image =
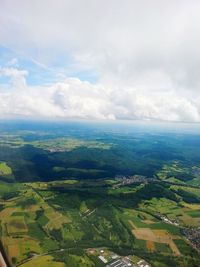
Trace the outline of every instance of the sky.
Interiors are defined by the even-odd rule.
[[[200,0],[194,0],[97,0],[0,0],[0,118],[72,119],[174,121],[179,122],[200,122]]]

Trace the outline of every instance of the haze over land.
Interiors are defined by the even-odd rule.
[[[199,91],[200,77],[199,73],[200,63],[200,21],[199,16],[200,2],[193,0],[162,1],[158,0],[148,1],[137,1],[127,0],[123,2],[117,0],[105,1],[94,1],[90,0],[82,1],[48,1],[2,0],[0,5],[0,118],[32,117],[37,118],[54,118],[109,119],[113,120],[122,119],[162,120],[196,122],[200,122],[200,95]]]

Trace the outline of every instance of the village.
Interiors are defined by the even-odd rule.
[[[88,254],[97,256],[101,262],[105,263],[105,267],[150,267],[151,265],[143,259],[140,258],[134,255],[122,256],[119,255],[111,251],[106,248],[90,248],[92,249],[87,249],[87,252]]]
[[[196,250],[200,251],[200,227],[195,227],[197,228],[193,228],[187,229],[189,228],[184,228],[182,231],[183,233],[191,244],[192,244],[193,248],[198,249]]]
[[[132,184],[137,183],[146,184],[150,182],[154,182],[159,181],[155,178],[147,178],[146,176],[138,175],[129,176],[123,175],[117,175],[116,174],[115,179],[118,183],[113,185],[113,189],[119,188],[119,187]]]

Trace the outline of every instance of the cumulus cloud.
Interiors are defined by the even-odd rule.
[[[18,70],[17,68],[11,67],[3,67],[5,68],[0,68],[0,76],[2,76],[9,77],[13,86],[16,90],[24,88],[26,85],[26,81],[25,76],[29,75],[28,74],[28,71],[24,70]]]
[[[27,71],[7,67],[1,69],[1,75],[9,76],[12,82],[9,89],[0,88],[0,117],[13,117],[52,118],[58,118],[67,119],[71,118],[88,119],[99,119],[104,120],[127,119],[131,120],[135,119],[156,120],[187,121],[200,122],[200,107],[193,102],[171,90],[161,94],[159,90],[155,90],[151,92],[148,91],[149,87],[144,86],[138,92],[137,88],[129,87],[109,87],[98,84],[92,84],[76,78],[68,78],[62,82],[58,82],[48,86],[28,86],[26,82]]]
[[[33,86],[27,85],[26,78],[29,72],[16,69],[16,59],[11,60],[7,66],[0,69],[0,74],[11,78],[11,90],[0,89],[1,116],[7,115],[48,116],[67,118],[124,119],[147,119],[200,122],[200,77],[199,73],[200,67],[200,19],[199,14],[200,2],[195,0],[154,0],[150,1],[142,0],[112,0],[108,1],[104,0],[42,0],[29,1],[25,0],[2,0],[0,12],[0,44],[12,50],[19,57],[29,59],[45,69],[51,68],[70,59],[72,69],[78,72],[84,71],[97,73],[98,79],[95,84],[78,79],[68,79],[49,85]],[[62,72],[70,73],[69,68]]]

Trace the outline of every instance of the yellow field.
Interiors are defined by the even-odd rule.
[[[18,238],[6,237],[2,238],[2,242],[5,249],[10,260],[13,258],[17,258],[19,262],[27,257],[25,256],[27,253],[28,252],[33,252],[38,254],[42,253],[41,247],[39,246],[38,242],[31,238],[27,236],[23,236],[25,237]]]
[[[146,246],[149,251],[154,252],[155,250],[155,245],[153,241],[147,240],[146,242]]]
[[[65,216],[64,216],[60,213],[51,208],[47,208],[49,209],[45,210],[45,214],[49,220],[50,221],[46,224],[45,228],[52,230],[53,229],[60,229],[64,223],[65,224],[71,222],[71,220]]]
[[[200,204],[191,204],[184,202],[182,203],[181,204],[188,208],[192,210],[200,210]]]
[[[137,239],[149,240],[151,241],[158,242],[162,241],[162,238],[156,236],[151,229],[147,228],[139,228],[137,229],[133,229],[132,232]]]
[[[198,227],[200,224],[200,217],[198,218],[194,218],[186,214],[185,214],[181,217],[181,221],[186,225],[189,226]]]
[[[7,230],[8,234],[22,233],[26,233],[28,230],[23,216],[15,216],[7,218],[6,225]]]
[[[58,262],[53,261],[53,257],[48,255],[44,255],[46,256],[40,256],[36,257],[30,261],[27,262],[21,265],[21,267],[40,267],[38,266],[45,267],[64,267],[65,265],[64,263]]]
[[[7,207],[9,208],[6,208],[0,212],[0,216],[1,220],[5,219],[10,216],[14,211],[15,213],[16,208],[11,207]]]
[[[29,211],[33,213],[39,210],[40,210],[40,206],[38,205],[31,205],[27,207],[27,211]]]
[[[16,244],[12,244],[14,245],[9,245],[8,248],[8,254],[10,259],[15,258],[15,257],[20,255],[20,251],[18,245]]]
[[[178,249],[176,245],[173,241],[173,239],[181,239],[179,238],[181,237],[172,235],[165,230],[159,230],[147,228],[139,228],[132,222],[134,221],[129,220],[130,225],[133,227],[132,232],[137,239],[141,239],[146,241],[146,246],[148,250],[153,252],[154,251],[156,250],[154,242],[159,243],[163,243],[168,244],[175,255],[180,255],[180,251]],[[154,223],[151,221],[149,221],[149,223]]]
[[[155,222],[151,220],[144,220],[144,223],[149,224],[154,224]]]
[[[140,239],[153,242],[162,243],[168,244],[172,250],[175,255],[180,255],[180,252],[177,247],[173,241],[173,238],[176,239],[180,237],[173,236],[169,234],[166,230],[152,230],[148,228],[136,228],[138,229],[133,229],[132,232],[137,239]]]

